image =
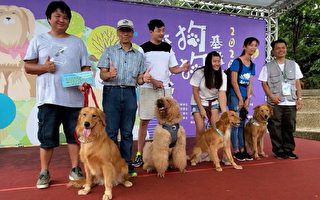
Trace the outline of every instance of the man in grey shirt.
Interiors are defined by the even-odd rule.
[[[59,128],[62,123],[65,134],[72,166],[72,169],[69,175],[69,180],[78,180],[83,178],[82,172],[79,166],[79,147],[74,133],[79,111],[83,106],[83,96],[79,87],[70,87],[66,88],[62,87],[61,76],[66,73],[72,73],[90,70],[87,50],[81,39],[66,33],[68,27],[71,19],[71,11],[68,5],[62,1],[53,1],[48,6],[46,12],[46,16],[51,28],[50,32],[41,34],[31,40],[24,59],[25,63],[25,72],[37,75],[36,89],[37,91],[37,104],[39,109],[38,116],[39,123],[38,136],[40,143],[40,151],[41,171],[36,186],[40,189],[49,187],[50,179],[49,170],[49,166],[53,153],[54,148],[59,146]]]

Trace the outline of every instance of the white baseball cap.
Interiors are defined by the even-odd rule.
[[[129,29],[134,30],[134,26],[132,21],[127,19],[122,19],[118,21],[117,25],[117,29],[124,28],[131,28]]]

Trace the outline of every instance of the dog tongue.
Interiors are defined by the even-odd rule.
[[[83,133],[85,137],[89,137],[89,136],[91,133],[91,129],[85,129],[84,128]]]

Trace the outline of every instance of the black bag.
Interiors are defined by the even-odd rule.
[[[231,78],[231,73],[230,66],[228,69],[224,71],[227,76],[227,85],[226,96],[228,97],[229,92],[232,87]],[[241,75],[243,67],[243,64],[240,58],[235,59],[238,60],[239,64],[238,78]],[[250,59],[250,72],[253,68],[253,63]],[[241,84],[237,83],[242,86],[247,87],[247,85],[243,84]]]

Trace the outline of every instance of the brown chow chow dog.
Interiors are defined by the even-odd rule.
[[[196,143],[190,156],[191,165],[194,166],[201,161],[201,154],[208,153],[210,157],[210,160],[212,160],[216,171],[222,171],[218,154],[219,149],[223,148],[225,154],[227,158],[235,169],[242,169],[242,167],[236,164],[233,159],[231,151],[230,137],[231,127],[234,126],[239,126],[240,120],[237,114],[233,111],[227,111],[222,114],[219,120],[216,124],[216,127],[209,128],[205,132],[198,135]]]
[[[170,165],[180,170],[180,172],[184,172],[187,164],[186,149],[186,138],[185,131],[183,127],[179,125],[182,117],[178,103],[174,99],[170,97],[162,97],[156,101],[156,105],[155,112],[159,123],[156,127],[154,131],[154,137],[153,142],[147,142],[144,147],[143,152],[143,160],[144,162],[143,169],[149,172],[155,169],[158,173],[159,177],[165,177],[165,172]]]
[[[251,151],[255,159],[260,159],[260,155],[264,157],[267,157],[263,149],[264,140],[264,136],[267,132],[267,128],[268,120],[272,115],[273,111],[271,106],[267,104],[262,104],[264,105],[259,105],[254,108],[254,112],[253,117],[246,125],[244,131],[245,140],[246,144],[246,149]]]
[[[133,184],[129,181],[128,172],[128,166],[124,159],[121,156],[117,146],[108,136],[105,130],[105,115],[100,109],[92,107],[85,107],[80,112],[76,128],[79,139],[81,143],[80,150],[80,160],[84,163],[86,179],[81,181],[71,181],[67,186],[82,187],[78,192],[79,195],[87,195],[90,191],[92,186],[99,184],[105,186],[105,191],[102,199],[107,200],[112,199],[112,187],[119,184],[122,184],[126,187],[131,187]]]

